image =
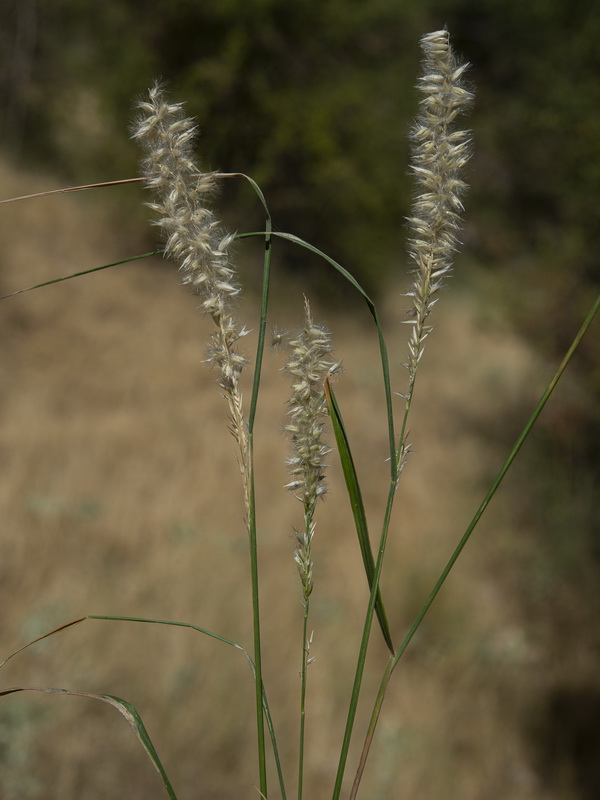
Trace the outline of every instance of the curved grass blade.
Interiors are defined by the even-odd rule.
[[[0,297],[0,300],[2,300],[27,292],[47,286],[96,272],[124,264],[162,254],[164,250],[158,250],[143,254],[108,264],[93,268],[57,278],[29,287],[21,289]]]
[[[246,649],[237,643],[225,637],[190,623],[134,617],[89,615],[68,625],[72,625],[87,619],[134,622],[175,626],[189,628],[229,645],[243,652],[248,662],[254,676],[256,676],[255,663]],[[282,767],[277,742],[276,735],[264,685],[261,681],[262,691],[262,704],[273,750],[282,800],[286,800],[286,794]],[[51,633],[55,633],[69,626],[65,625]]]
[[[86,617],[81,617],[52,630],[38,637],[19,648],[0,662],[0,669],[10,660],[19,653],[28,648],[34,644],[84,621],[88,618]]]
[[[38,637],[19,648],[0,662],[0,668],[20,652],[41,641],[87,620],[121,621],[173,626],[192,629],[241,651],[245,655],[254,676],[255,674],[255,666],[251,657],[245,648],[234,641],[208,630],[192,624],[183,622],[148,618],[100,615],[87,615],[60,626]],[[282,769],[274,727],[266,694],[263,684],[262,695],[263,707],[273,749],[280,787],[282,800],[286,800],[286,795]]]
[[[9,198],[0,200],[0,205],[26,200],[67,193],[78,191],[116,186],[120,185],[138,183],[144,179],[140,177],[123,179],[83,185],[74,186],[38,192],[32,194]]]
[[[263,192],[257,182],[247,174],[239,172],[232,173],[216,173],[216,177],[221,179],[236,178],[243,178],[250,184],[260,201],[265,211],[266,216],[270,221],[271,217]]]
[[[124,716],[144,748],[153,765],[159,774],[171,800],[178,800],[167,774],[138,712],[132,704],[127,701],[115,696],[63,689],[43,687],[14,687],[0,692],[0,697],[19,692],[34,691],[59,695],[66,695],[84,697],[99,700],[113,706]]]
[[[351,284],[361,295],[366,302],[377,329],[385,394],[389,444],[391,477],[392,485],[396,485],[398,478],[394,424],[392,402],[392,396],[389,372],[389,359],[381,325],[375,304],[355,278],[340,264],[321,250],[295,235],[279,231],[261,231],[236,234],[239,239],[259,236],[263,237],[267,235],[284,239],[304,248],[325,260]]]
[[[146,179],[138,176],[133,178],[121,179],[96,183],[66,187],[57,189],[44,191],[26,195],[8,198],[0,200],[0,205],[50,196],[93,189],[112,187],[121,185],[141,183]],[[266,210],[268,211],[263,193],[253,179],[244,173],[217,173],[215,177],[222,178],[226,178],[241,177],[250,182]]]
[[[368,530],[368,526],[360,487],[346,431],[336,397],[327,378],[324,387],[343,472],[350,501],[364,566],[370,591],[372,590],[375,573],[375,565]],[[392,655],[395,653],[386,613],[379,587],[378,586],[375,608],[382,634]]]

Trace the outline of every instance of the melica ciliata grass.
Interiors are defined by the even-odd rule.
[[[277,738],[262,677],[258,560],[260,534],[256,522],[254,463],[254,425],[265,344],[272,248],[279,237],[319,255],[362,295],[373,318],[381,359],[381,376],[386,395],[389,453],[390,485],[381,530],[374,549],[369,536],[368,523],[342,412],[330,379],[339,371],[328,329],[314,319],[307,299],[300,330],[276,334],[277,342],[284,345],[287,358],[285,370],[290,382],[289,414],[285,428],[290,444],[287,485],[301,503],[295,553],[303,618],[300,628],[299,756],[296,796],[302,800],[305,764],[305,719],[312,636],[309,623],[310,597],[314,587],[312,543],[317,531],[318,502],[326,497],[326,459],[332,455],[325,428],[329,418],[346,485],[370,593],[365,616],[335,783],[331,790],[333,800],[341,795],[374,616],[389,650],[367,732],[362,733],[364,744],[348,797],[356,797],[388,683],[398,663],[542,409],[597,310],[596,303],[404,639],[396,645],[379,586],[395,494],[410,451],[408,420],[425,341],[432,330],[428,320],[450,270],[459,240],[465,191],[464,170],[471,151],[469,134],[459,126],[461,115],[474,100],[464,83],[465,66],[455,59],[445,29],[422,37],[423,73],[417,85],[421,95],[420,111],[411,133],[415,196],[408,224],[408,249],[413,271],[407,314],[408,336],[405,382],[390,370],[385,340],[376,307],[354,278],[339,264],[293,234],[273,231],[266,200],[253,179],[247,178],[266,212],[265,230],[234,235],[223,231],[213,209],[218,182],[235,176],[201,171],[194,158],[196,124],[185,115],[181,104],[171,102],[160,85],[155,85],[139,106],[132,133],[145,152],[141,175],[153,198],[149,203],[164,241],[164,254],[178,264],[184,282],[200,297],[201,309],[213,322],[205,360],[214,367],[228,410],[228,424],[237,446],[250,554],[254,642],[252,655],[235,642],[195,625],[176,621],[91,615],[67,624],[41,638],[55,634],[86,619],[109,619],[189,627],[246,653],[255,680],[258,774],[261,797],[288,796],[289,789],[279,758]],[[247,330],[235,320],[241,287],[229,252],[233,240],[261,236],[265,244],[262,297],[252,395],[246,409],[240,386],[241,373],[251,366],[241,346]],[[176,794],[135,708],[122,698],[56,689],[37,689],[46,692],[92,697],[115,706],[129,722],[159,772],[170,798]],[[272,746],[278,777],[278,787],[267,787],[267,732]],[[398,385],[404,408],[398,427],[393,412],[392,385]],[[0,694],[24,691],[27,687],[15,687]]]

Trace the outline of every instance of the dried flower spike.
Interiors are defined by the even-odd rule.
[[[421,41],[424,74],[419,80],[418,88],[423,95],[420,106],[420,113],[411,132],[413,149],[411,167],[416,179],[417,189],[409,224],[410,231],[409,254],[415,266],[414,288],[407,294],[414,299],[409,321],[412,326],[407,367],[409,372],[409,386],[407,397],[411,397],[417,366],[423,351],[424,341],[431,330],[426,321],[436,301],[435,297],[451,267],[453,254],[457,247],[463,207],[460,199],[466,189],[466,185],[460,176],[470,156],[470,142],[468,132],[452,128],[455,118],[471,104],[473,96],[463,85],[463,74],[469,65],[458,65],[451,48],[448,31],[442,30],[425,35]]]
[[[324,378],[338,371],[341,365],[328,359],[332,351],[330,332],[313,321],[308,301],[305,301],[305,324],[303,330],[288,342],[290,357],[285,369],[292,380],[292,394],[289,403],[289,421],[285,428],[292,442],[292,453],[287,461],[292,481],[285,487],[293,491],[304,506],[304,530],[296,531],[297,545],[295,556],[302,583],[305,603],[312,590],[312,575],[311,546],[314,530],[313,517],[317,499],[326,493],[325,475],[325,457],[331,451],[323,438],[323,425],[328,412],[324,391]]]
[[[161,86],[157,84],[150,90],[148,99],[138,103],[139,114],[133,128],[133,136],[147,152],[142,164],[142,172],[148,187],[154,191],[157,200],[147,205],[158,215],[155,225],[162,229],[166,242],[166,255],[176,261],[184,275],[183,282],[192,286],[201,298],[203,311],[211,316],[215,324],[208,350],[208,361],[219,369],[219,382],[229,406],[231,431],[239,446],[240,462],[248,510],[250,463],[248,435],[243,412],[239,376],[248,359],[236,351],[237,341],[248,332],[237,324],[232,314],[235,299],[239,291],[235,278],[235,272],[229,261],[228,248],[234,236],[223,234],[214,215],[204,202],[216,189],[216,173],[202,173],[194,163],[193,146],[197,128],[193,120],[185,116],[182,105],[168,102]]]
[[[149,92],[149,99],[138,104],[140,113],[134,127],[133,138],[137,139],[148,154],[142,163],[142,172],[147,184],[157,195],[156,201],[148,204],[159,216],[155,223],[162,229],[166,240],[166,255],[177,261],[184,276],[183,281],[193,287],[203,299],[203,309],[213,317],[225,316],[231,307],[231,300],[240,292],[235,280],[235,272],[229,262],[227,250],[232,238],[223,234],[213,213],[204,202],[216,189],[215,172],[201,173],[193,160],[193,148],[197,127],[192,119],[185,117],[182,105],[168,102],[160,85],[155,85]]]

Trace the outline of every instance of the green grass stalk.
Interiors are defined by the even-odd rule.
[[[305,741],[305,707],[307,683],[307,673],[309,658],[308,624],[309,612],[309,601],[307,600],[304,607],[302,634],[303,639],[301,673],[300,712],[299,750],[298,767],[298,785],[297,796],[298,800],[302,800],[303,792],[304,763]]]
[[[269,296],[271,257],[271,218],[263,196],[255,183],[251,181],[262,200],[267,213],[266,226],[260,320],[248,426],[248,435],[250,456],[249,542],[252,603],[256,702],[258,758],[260,791],[267,798],[267,782],[265,740],[263,708],[263,690],[259,589],[258,552],[256,517],[254,469],[254,425],[261,379]],[[284,799],[285,793],[282,774],[279,769],[280,787]],[[272,741],[275,754],[277,750],[275,734],[272,729]]]
[[[379,717],[387,686],[392,672],[397,666],[463,550],[485,511],[531,431],[548,400],[552,394],[581,341],[587,332],[600,308],[600,296],[599,294],[556,372],[541,397],[491,486],[481,503],[426,600],[416,617],[394,656],[389,659],[383,674],[371,717],[349,800],[354,800],[360,783]]]

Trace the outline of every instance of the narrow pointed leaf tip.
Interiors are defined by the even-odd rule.
[[[137,710],[131,703],[116,696],[64,689],[45,687],[14,687],[0,692],[0,697],[19,692],[34,691],[57,695],[78,696],[98,700],[113,706],[123,715],[141,743],[151,761],[161,778],[170,799],[177,800],[177,797],[148,733]]]

